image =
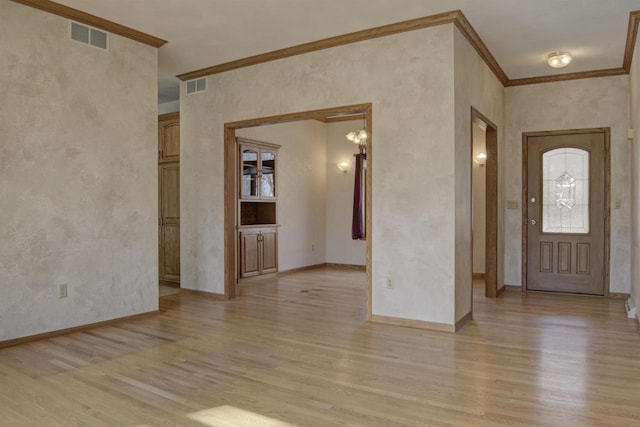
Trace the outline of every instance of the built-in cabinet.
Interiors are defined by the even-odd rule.
[[[269,227],[267,228],[251,228],[240,230],[241,277],[245,278],[268,273],[272,273],[277,271],[277,227]]]
[[[158,116],[158,163],[159,205],[159,276],[160,282],[167,282],[171,284],[179,285],[180,281],[180,153],[180,134],[179,113],[171,113]]]
[[[278,150],[280,146],[259,141],[237,138],[239,164],[238,171],[238,197],[239,263],[239,277],[244,278],[276,272],[278,267],[277,252],[277,235],[278,225],[276,216],[277,208],[277,166]]]

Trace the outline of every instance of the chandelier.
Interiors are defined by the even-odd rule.
[[[350,141],[356,144],[361,145],[366,145],[367,133],[365,129],[361,129],[356,131],[352,131],[346,134],[346,138]]]

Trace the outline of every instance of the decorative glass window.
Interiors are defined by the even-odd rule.
[[[261,157],[262,166],[261,183],[261,197],[275,197],[275,161],[276,157],[274,153],[268,152],[263,151]]]
[[[574,206],[575,202],[575,194],[576,180],[566,172],[556,179],[556,204],[559,209],[565,208],[570,209]]]
[[[245,149],[242,153],[242,196],[257,196],[258,157],[258,152],[253,149]]]
[[[589,151],[573,148],[559,148],[543,153],[542,158],[542,180],[543,184],[542,203],[542,232],[550,233],[589,234]]]

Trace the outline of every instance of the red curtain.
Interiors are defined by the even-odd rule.
[[[355,176],[354,191],[353,208],[352,231],[352,239],[357,240],[365,237],[364,199],[365,185],[363,177],[363,171],[364,163],[366,160],[366,153],[360,153],[355,156]]]

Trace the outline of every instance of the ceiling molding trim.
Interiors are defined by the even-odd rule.
[[[371,103],[364,103],[332,108],[326,108],[308,111],[281,115],[271,116],[255,119],[247,120],[243,120],[236,122],[227,123],[224,125],[234,129],[260,126],[287,122],[305,120],[323,120],[328,116],[334,116],[342,114],[370,114],[371,107]]]
[[[623,70],[624,68],[628,74],[631,68],[637,37],[638,29],[640,22],[640,11],[634,11],[630,13],[628,29],[623,63]]]
[[[17,3],[34,8],[97,28],[158,48],[167,43],[167,41],[122,25],[116,23],[78,10],[49,0],[11,0]]]
[[[353,115],[335,116],[316,119],[324,123],[332,123],[349,121],[364,120],[365,118],[365,114],[351,114]]]
[[[183,81],[220,73],[285,58],[367,40],[430,27],[452,23],[458,28],[502,84],[507,87],[590,78],[615,76],[629,74],[638,31],[640,26],[640,11],[632,11],[630,15],[623,66],[618,68],[570,73],[514,79],[509,78],[460,9],[448,12],[424,17],[359,31],[277,50],[177,75],[179,79]],[[24,3],[31,3],[37,0],[12,0]]]
[[[501,83],[505,86],[509,80],[508,76],[506,74],[470,23],[461,11],[458,11],[455,22],[456,27],[461,31],[468,41],[475,49],[479,55],[495,75]]]
[[[581,72],[569,73],[554,75],[524,78],[509,80],[505,86],[508,87],[534,84],[555,82],[571,80],[592,78],[601,77],[608,77],[629,74],[624,68],[614,68],[612,69],[597,70]]]
[[[177,75],[176,77],[183,81],[259,64],[298,55],[381,37],[455,22],[458,18],[460,11],[451,11],[443,13],[368,29],[298,45],[261,54],[209,67],[198,70]]]

